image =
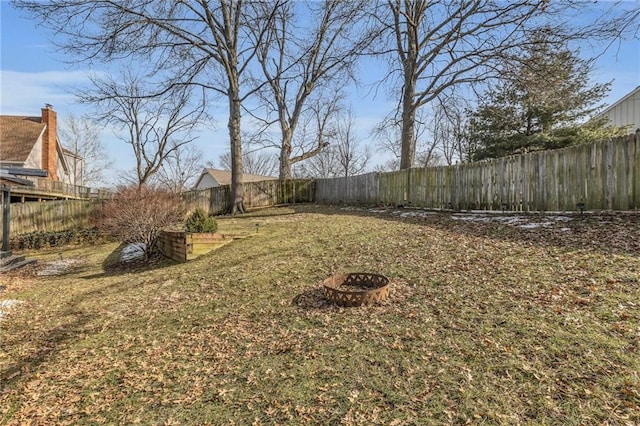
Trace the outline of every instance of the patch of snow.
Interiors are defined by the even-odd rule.
[[[146,244],[138,242],[136,243],[131,243],[124,247],[121,252],[121,262],[130,262],[135,260],[144,258],[144,251],[146,247]]]
[[[369,209],[368,211],[372,213],[385,213],[388,211],[385,209]]]
[[[490,221],[501,222],[511,225],[517,225],[523,222],[527,222],[527,219],[522,217],[516,216],[494,216],[496,217],[491,217],[487,218],[489,222]]]
[[[527,220],[526,218],[518,217],[517,217],[509,219],[510,218],[503,218],[505,219],[504,222],[511,225],[517,225],[523,222],[526,222]]]
[[[500,222],[513,225],[521,223],[526,221],[527,219],[517,216],[486,216],[472,215],[470,216],[460,216],[456,217],[452,216],[453,219],[459,220],[463,220],[479,222],[485,223],[494,222]]]
[[[0,319],[1,319],[8,313],[8,309],[10,309],[22,303],[24,303],[23,302],[19,300],[14,300],[9,299],[5,300],[0,300]]]
[[[548,221],[538,222],[533,222],[523,225],[521,225],[518,227],[531,229],[541,227],[553,227],[555,223],[552,221],[546,220]]]
[[[565,216],[503,216],[495,214],[491,215],[488,215],[484,214],[454,214],[450,217],[455,220],[460,220],[484,223],[501,223],[525,229],[534,229],[542,227],[551,227],[558,223],[565,223],[573,220],[573,218]]]
[[[64,274],[67,270],[81,261],[80,259],[68,258],[70,259],[61,259],[46,263],[45,268],[37,272],[37,275],[42,276],[51,276]]]
[[[565,216],[556,216],[552,218],[557,222],[568,222],[573,220],[573,218]]]
[[[469,220],[475,218],[473,217],[475,216],[456,214],[452,214],[451,217],[452,219],[457,220]],[[477,217],[477,216],[475,217],[476,219]]]
[[[392,216],[397,216],[406,218],[407,217],[424,217],[433,215],[438,213],[435,212],[423,210],[393,210],[391,213]]]
[[[403,218],[407,218],[424,217],[436,214],[435,212],[425,211],[406,211],[404,212],[395,212],[391,213],[394,214],[398,215]]]
[[[569,231],[572,229],[570,228],[562,227],[564,228],[560,228],[560,231],[567,232],[565,231]]]
[[[478,215],[501,216],[507,214],[519,213],[517,212],[519,211],[501,210],[464,210],[465,213]]]
[[[535,229],[541,227],[542,225],[538,223],[530,223],[526,224],[518,225],[517,227],[524,229]]]
[[[0,300],[0,309],[10,308],[19,304],[23,303],[22,301],[18,300],[6,299],[8,300]]]

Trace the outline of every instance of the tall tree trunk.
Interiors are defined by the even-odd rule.
[[[291,178],[291,159],[292,145],[291,145],[293,133],[291,129],[288,128],[282,131],[282,140],[280,154],[279,179],[282,180]]]
[[[406,1],[404,6],[407,19],[404,30],[405,34],[396,34],[397,42],[403,67],[404,79],[404,85],[402,93],[402,124],[400,169],[408,169],[412,167],[415,161],[416,146],[415,131],[415,122],[417,105],[416,96],[416,88],[418,77],[419,28],[419,24],[426,7],[426,2],[419,1],[412,3]],[[395,14],[396,28],[400,28],[401,7],[398,1],[398,8]],[[406,50],[404,50],[402,36],[405,40]]]
[[[230,110],[228,126],[229,130],[231,155],[231,198],[232,202],[230,214],[244,213],[245,209],[244,202],[243,179],[243,171],[242,150],[240,125],[241,119],[241,104],[239,94],[236,90],[229,93],[229,106]]]
[[[400,169],[409,169],[414,165],[416,149],[415,130],[416,105],[414,101],[415,91],[415,76],[411,75],[407,75],[405,79],[405,87],[403,92],[402,115],[401,151]]]

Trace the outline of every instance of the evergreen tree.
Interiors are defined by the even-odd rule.
[[[553,149],[586,142],[620,133],[619,129],[608,126],[606,120],[593,120],[583,123],[603,107],[599,103],[608,91],[610,84],[591,84],[589,77],[592,62],[581,59],[569,50],[566,45],[551,41],[541,32],[535,36],[524,51],[520,62],[503,66],[501,83],[486,94],[485,101],[472,113],[470,123],[470,136],[478,148],[473,157],[474,161],[539,150]]]

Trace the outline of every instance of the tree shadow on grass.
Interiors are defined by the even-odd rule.
[[[30,339],[36,341],[36,350],[25,355],[14,363],[9,363],[6,369],[0,371],[0,393],[15,387],[19,382],[26,383],[26,377],[34,375],[37,371],[39,366],[53,358],[59,354],[62,347],[68,342],[76,340],[85,333],[88,325],[96,318],[96,314],[90,314],[83,311],[72,311],[68,310],[63,313],[65,318],[72,318],[46,330],[41,330],[31,335]]]
[[[290,207],[298,213],[309,213],[366,217],[388,221],[399,222],[431,227],[441,230],[471,237],[488,238],[526,245],[533,245],[543,247],[553,247],[569,250],[589,250],[608,255],[612,254],[640,256],[640,212],[597,212],[581,214],[574,212],[553,213],[497,212],[476,212],[472,213],[443,211],[433,211],[409,208],[400,208],[312,205],[295,205]],[[523,221],[518,224],[513,224],[519,219]]]
[[[21,354],[12,362],[7,364],[5,369],[0,370],[0,392],[14,388],[20,383],[25,383],[26,379],[35,374],[40,366],[58,357],[66,345],[71,344],[90,332],[99,318],[97,314],[82,308],[81,305],[96,298],[100,298],[109,293],[117,293],[132,285],[130,279],[120,279],[110,284],[102,285],[97,288],[77,293],[69,301],[64,304],[65,308],[56,313],[51,320],[55,325],[33,331],[28,335],[29,345],[36,349]],[[85,279],[94,279],[136,273],[168,267],[178,263],[165,258],[159,253],[154,254],[148,261],[140,260],[128,262],[121,262],[122,249],[127,245],[121,244],[103,260],[102,265],[104,272],[79,277]],[[72,268],[56,275],[63,275],[69,273],[77,274],[83,271],[76,268]]]
[[[112,252],[106,257],[102,263],[102,267],[104,272],[80,277],[84,279],[91,279],[138,273],[165,268],[178,264],[178,262],[164,257],[157,249],[150,255],[149,259],[138,258],[127,261],[122,260],[123,251],[129,244],[122,243]]]
[[[315,309],[322,310],[335,309],[335,305],[326,296],[324,290],[320,287],[315,287],[306,290],[292,298],[292,305],[305,309]]]

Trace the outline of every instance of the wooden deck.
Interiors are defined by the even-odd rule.
[[[88,187],[72,185],[57,181],[53,181],[45,179],[32,180],[35,186],[10,186],[12,202],[42,201],[47,200],[82,200],[100,198],[105,198],[108,192],[99,190],[94,190]]]

